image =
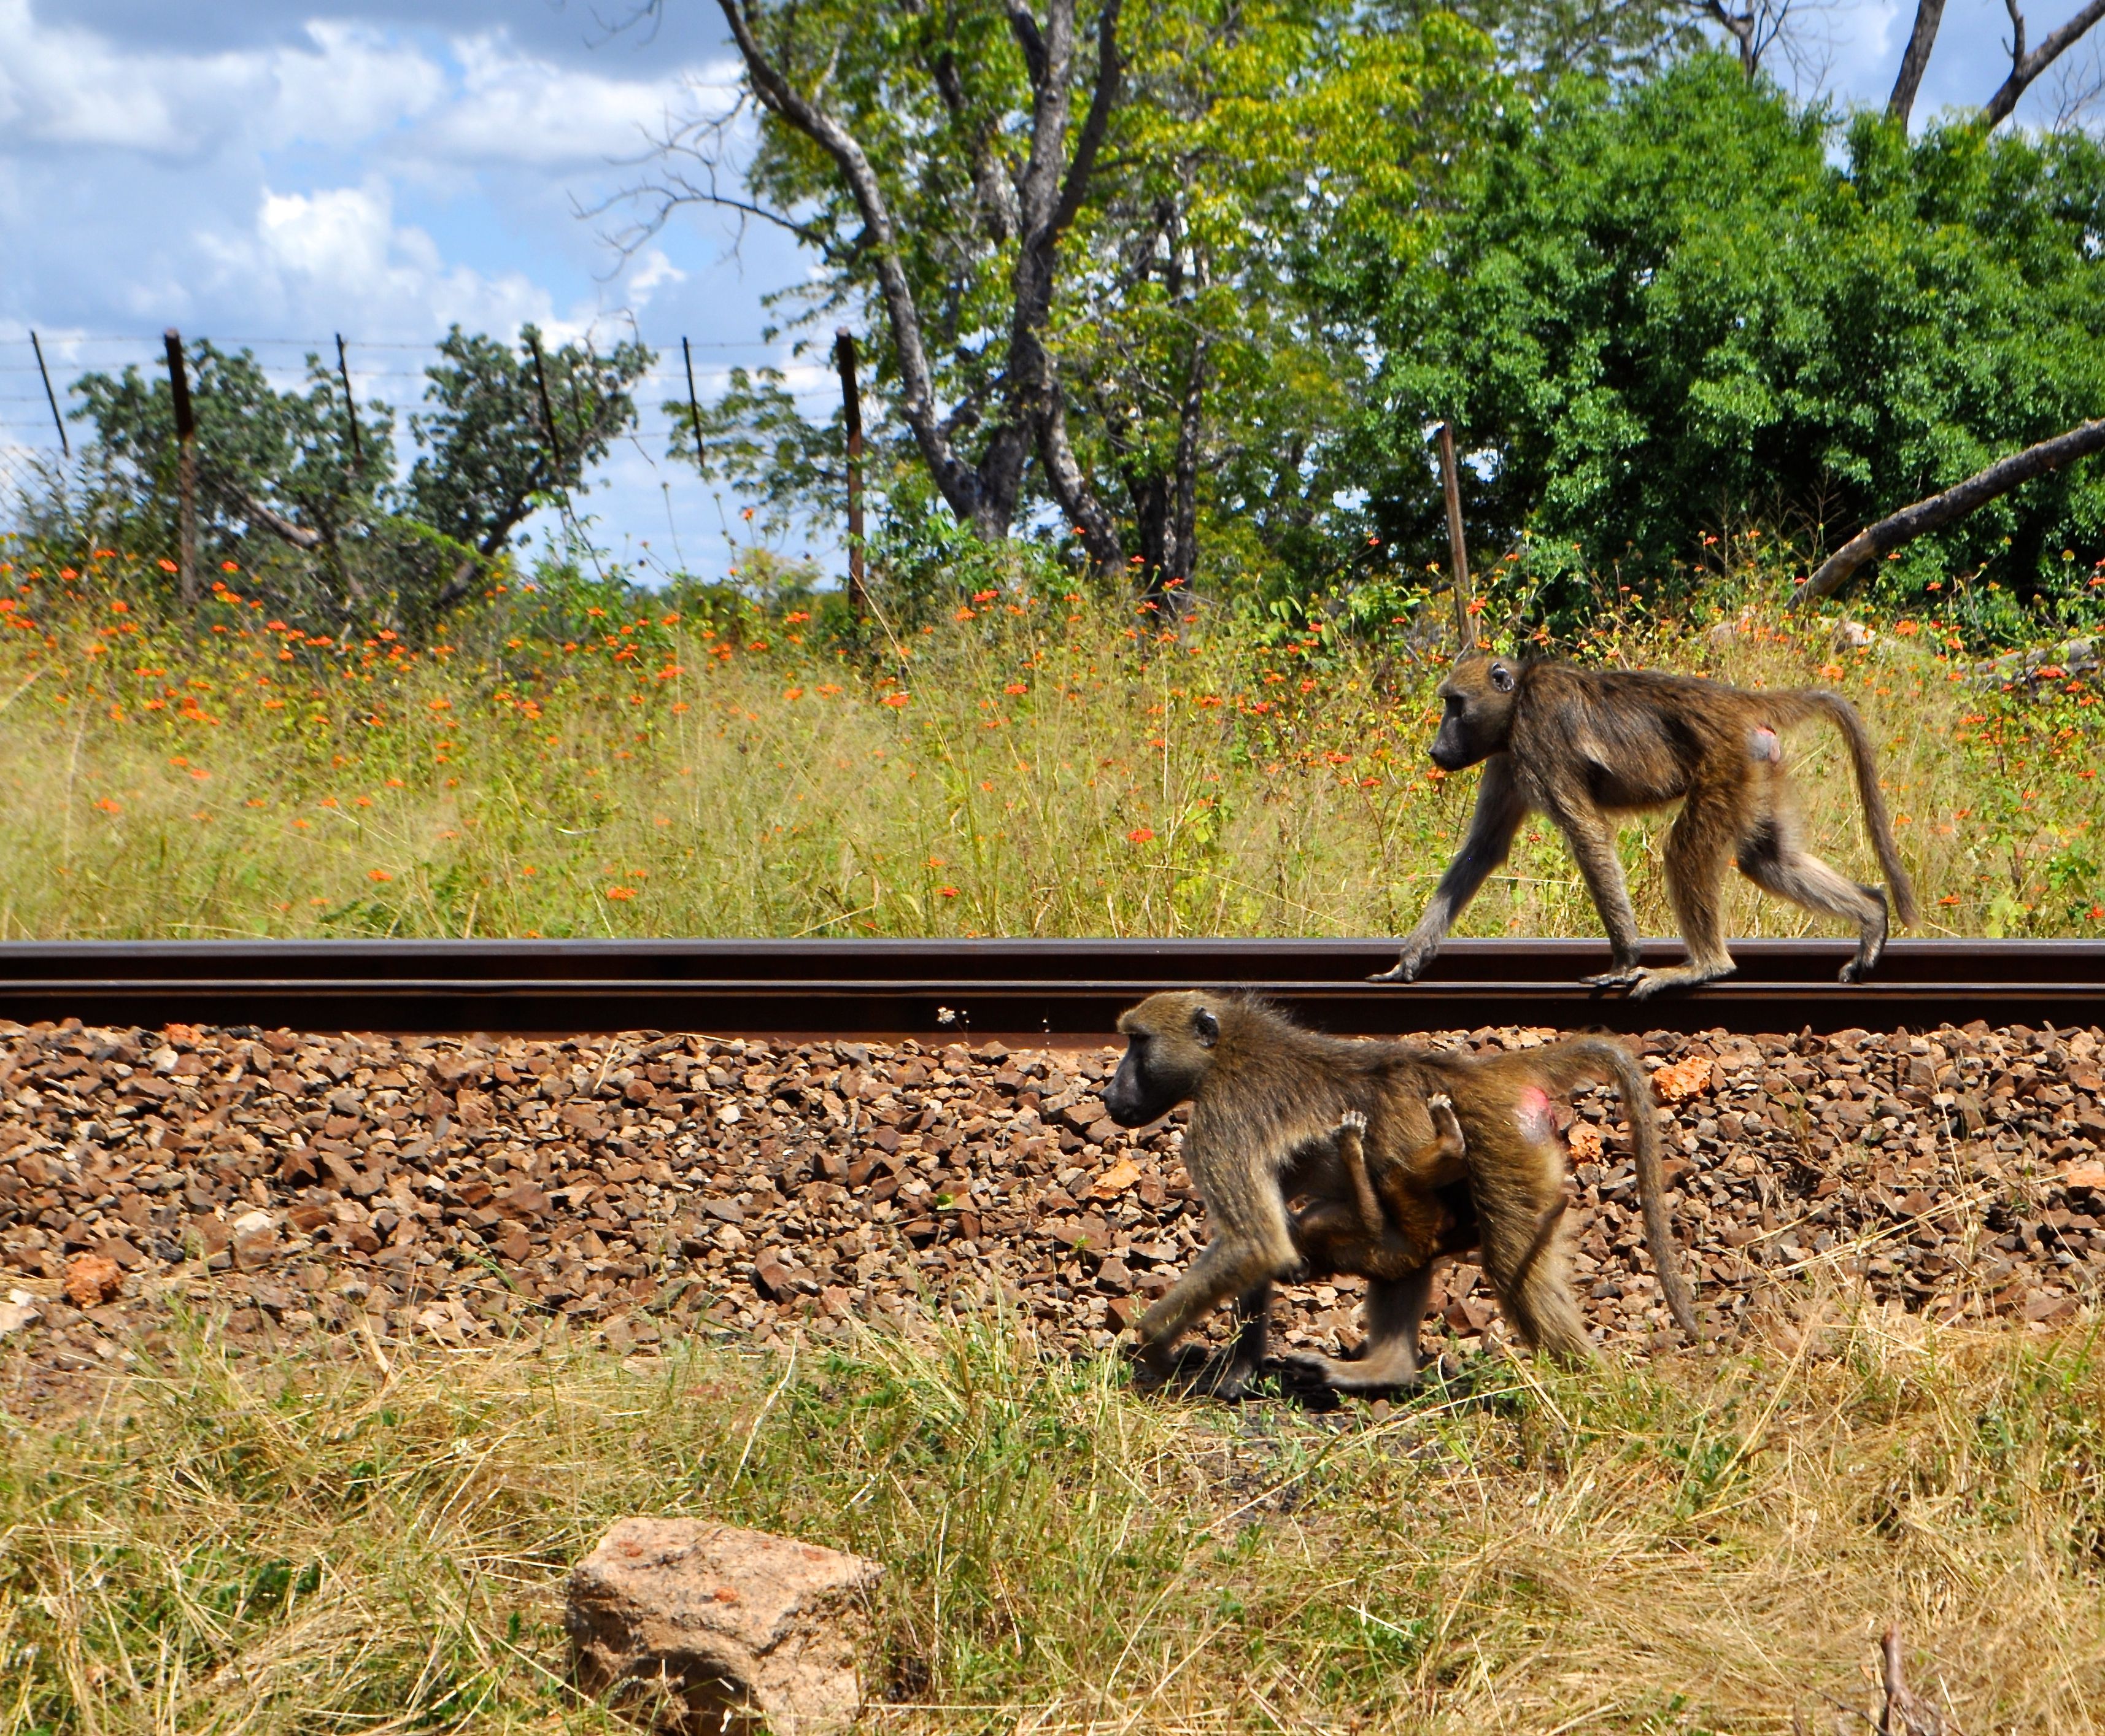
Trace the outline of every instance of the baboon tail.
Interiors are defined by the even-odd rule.
[[[1678,1249],[1667,1213],[1658,1129],[1651,1082],[1624,1044],[1610,1037],[1599,1036],[1567,1039],[1526,1054],[1525,1060],[1562,1089],[1607,1078],[1616,1083],[1630,1128],[1648,1251],[1673,1319],[1693,1341],[1701,1336],[1691,1295],[1681,1270]]]
[[[1911,880],[1902,862],[1879,782],[1875,750],[1858,712],[1847,698],[1825,689],[1799,689],[1777,694],[1775,698],[1785,702],[1786,714],[1779,721],[1794,721],[1802,717],[1824,716],[1840,730],[1848,745],[1867,828],[1884,875],[1894,913],[1903,924],[1914,926],[1919,917]]]

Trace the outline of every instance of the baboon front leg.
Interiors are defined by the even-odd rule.
[[[1267,1281],[1240,1294],[1235,1301],[1237,1332],[1224,1356],[1211,1365],[1191,1385],[1190,1391],[1231,1401],[1240,1399],[1261,1372],[1267,1353],[1273,1286]]]
[[[1160,1385],[1177,1372],[1176,1342],[1196,1321],[1231,1296],[1252,1297],[1262,1286],[1268,1296],[1271,1281],[1293,1270],[1298,1263],[1282,1203],[1271,1234],[1231,1227],[1217,1234],[1177,1283],[1145,1313],[1135,1328],[1143,1378],[1149,1384]],[[1262,1355],[1262,1328],[1258,1340]]]
[[[1839,974],[1843,983],[1859,981],[1877,966],[1886,943],[1889,923],[1888,900],[1882,888],[1852,882],[1817,857],[1799,847],[1793,827],[1779,819],[1764,821],[1741,845],[1736,860],[1741,872],[1760,887],[1815,912],[1855,922],[1860,930],[1857,953]]]
[[[1363,1317],[1369,1334],[1358,1357],[1347,1360],[1312,1353],[1298,1353],[1287,1359],[1287,1367],[1342,1391],[1362,1392],[1390,1390],[1411,1385],[1419,1372],[1419,1338],[1434,1270],[1429,1263],[1395,1279],[1370,1279]]]
[[[1388,971],[1370,975],[1369,981],[1414,981],[1437,951],[1442,939],[1490,873],[1506,860],[1528,808],[1514,784],[1509,755],[1500,753],[1485,761],[1469,829],[1419,922],[1404,941],[1397,963]]]
[[[1616,986],[1635,981],[1641,973],[1639,936],[1620,862],[1616,852],[1614,828],[1608,818],[1590,803],[1561,805],[1553,814],[1566,839],[1604,925],[1611,946],[1611,970],[1584,980],[1593,986]]]
[[[1670,829],[1664,855],[1667,890],[1689,957],[1680,966],[1641,971],[1631,988],[1631,999],[1642,1000],[1669,988],[1697,985],[1732,974],[1736,967],[1723,939],[1720,900],[1724,870],[1734,841],[1732,815],[1726,801],[1692,794]]]

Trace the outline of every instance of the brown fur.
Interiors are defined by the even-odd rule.
[[[1594,983],[1630,985],[1633,998],[1726,975],[1734,968],[1722,933],[1721,888],[1728,862],[1761,887],[1815,912],[1856,922],[1860,944],[1841,980],[1858,981],[1877,965],[1889,926],[1886,890],[1850,881],[1802,846],[1777,732],[1820,716],[1839,727],[1849,749],[1867,829],[1901,922],[1915,922],[1915,903],[1878,785],[1875,754],[1857,712],[1841,696],[1816,689],[1758,692],[1658,672],[1617,672],[1481,656],[1459,662],[1438,689],[1446,710],[1431,755],[1450,771],[1485,762],[1470,829],[1393,968],[1375,980],[1415,980],[1485,878],[1505,860],[1521,823],[1531,810],[1547,814],[1564,832],[1610,936],[1612,967]],[[1686,965],[1660,971],[1640,966],[1638,935],[1616,847],[1612,814],[1683,801],[1664,850],[1668,893],[1690,953]]]
[[[1155,1380],[1174,1372],[1176,1341],[1218,1302],[1233,1296],[1240,1327],[1233,1350],[1204,1384],[1224,1395],[1240,1392],[1263,1361],[1271,1286],[1303,1265],[1288,1200],[1307,1194],[1324,1213],[1320,1252],[1368,1277],[1368,1346],[1356,1362],[1302,1358],[1302,1364],[1339,1386],[1365,1390],[1401,1385],[1418,1372],[1417,1341],[1436,1256],[1480,1245],[1485,1270],[1515,1329],[1534,1346],[1577,1359],[1591,1351],[1570,1283],[1562,1229],[1566,1156],[1549,1114],[1550,1096],[1585,1082],[1615,1080],[1631,1124],[1638,1185],[1655,1269],[1676,1321],[1693,1336],[1696,1327],[1667,1221],[1650,1083],[1626,1050],[1610,1038],[1573,1038],[1525,1052],[1475,1057],[1388,1042],[1355,1042],[1312,1033],[1246,996],[1182,992],[1154,995],[1120,1017],[1129,1047],[1104,1096],[1107,1113],[1123,1126],[1143,1126],[1187,1100],[1193,1106],[1182,1150],[1186,1167],[1205,1203],[1211,1240],[1182,1278],[1137,1323],[1141,1363]],[[1397,1259],[1392,1229],[1354,1239],[1365,1223],[1351,1147],[1364,1145],[1360,1163],[1417,1195],[1403,1214],[1432,1244],[1414,1265]],[[1448,1096],[1458,1140],[1443,1140],[1428,1104]],[[1441,1155],[1456,1142],[1459,1174],[1451,1177]]]

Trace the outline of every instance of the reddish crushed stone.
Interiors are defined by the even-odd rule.
[[[1097,1094],[1116,1052],[847,1042],[783,1042],[647,1033],[565,1041],[400,1038],[222,1029],[115,1030],[0,1024],[0,1386],[18,1401],[155,1346],[173,1308],[221,1314],[230,1341],[258,1350],[316,1334],[355,1355],[414,1337],[472,1346],[559,1319],[634,1353],[696,1332],[764,1344],[786,1333],[985,1305],[990,1277],[1067,1349],[1101,1349],[1186,1266],[1206,1229],[1178,1163],[1179,1121],[1134,1137],[1105,1118]],[[1810,1274],[1891,1306],[2061,1324],[2105,1283],[2105,1045],[2097,1028],[2058,1033],[1976,1025],[1921,1034],[1649,1035],[1640,1044],[1663,1096],[1675,1221],[1710,1330],[1724,1341],[1779,1282]],[[1592,1325],[1602,1341],[1651,1337],[1667,1323],[1651,1274],[1612,1091],[1575,1099],[1577,1274]],[[1288,1346],[1354,1340],[1358,1285],[1347,1280],[1283,1292],[1277,1322]],[[1495,1314],[1475,1267],[1459,1262],[1435,1286],[1433,1332],[1468,1344]],[[65,1299],[69,1264],[89,1255],[114,1262],[123,1283],[114,1298],[83,1309]],[[1430,1038],[1455,1047],[1531,1047],[1549,1033],[1488,1029]]]

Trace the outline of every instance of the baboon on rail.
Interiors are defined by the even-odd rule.
[[[1175,1342],[1212,1307],[1234,1296],[1240,1329],[1227,1357],[1196,1384],[1224,1397],[1239,1395],[1263,1363],[1272,1284],[1303,1266],[1287,1203],[1298,1194],[1357,1205],[1339,1136],[1365,1143],[1384,1178],[1417,1178],[1420,1210],[1441,1225],[1420,1263],[1392,1274],[1368,1272],[1367,1343],[1360,1359],[1298,1358],[1299,1364],[1344,1390],[1390,1388],[1416,1377],[1419,1334],[1436,1256],[1481,1246],[1485,1271],[1515,1329],[1531,1345],[1571,1359],[1592,1352],[1571,1288],[1561,1231],[1566,1156],[1552,1119],[1551,1097],[1582,1082],[1615,1081],[1631,1127],[1638,1181],[1654,1269],[1675,1321],[1692,1337],[1697,1328],[1667,1218],[1650,1084],[1626,1049],[1609,1038],[1575,1038],[1517,1053],[1474,1057],[1387,1041],[1356,1042],[1312,1033],[1245,995],[1182,992],[1155,994],[1120,1017],[1128,1047],[1103,1099],[1107,1114],[1123,1127],[1141,1127],[1190,1100],[1182,1160],[1205,1205],[1210,1239],[1186,1274],[1138,1322],[1139,1358],[1146,1377],[1160,1382],[1176,1372]],[[1428,1103],[1444,1094],[1459,1136],[1459,1176],[1450,1176],[1441,1140]],[[1332,1236],[1328,1247],[1352,1257],[1351,1238]]]
[[[1711,980],[1735,969],[1722,933],[1722,881],[1728,861],[1763,889],[1858,926],[1858,948],[1839,980],[1857,982],[1875,967],[1888,939],[1887,891],[1849,880],[1803,848],[1784,768],[1780,730],[1820,716],[1835,723],[1848,743],[1867,830],[1901,922],[1916,921],[1915,900],[1879,791],[1875,752],[1858,714],[1841,696],[1815,689],[1759,692],[1663,672],[1590,670],[1556,662],[1477,656],[1459,661],[1437,690],[1446,709],[1430,756],[1446,771],[1486,762],[1468,832],[1393,967],[1372,980],[1415,980],[1483,881],[1506,859],[1521,823],[1531,811],[1544,812],[1563,830],[1609,935],[1611,969],[1588,980],[1599,986],[1629,984],[1632,998]],[[1641,966],[1639,939],[1615,842],[1614,812],[1654,807],[1679,799],[1684,804],[1668,836],[1664,859],[1668,894],[1689,952],[1687,963],[1664,970]]]

